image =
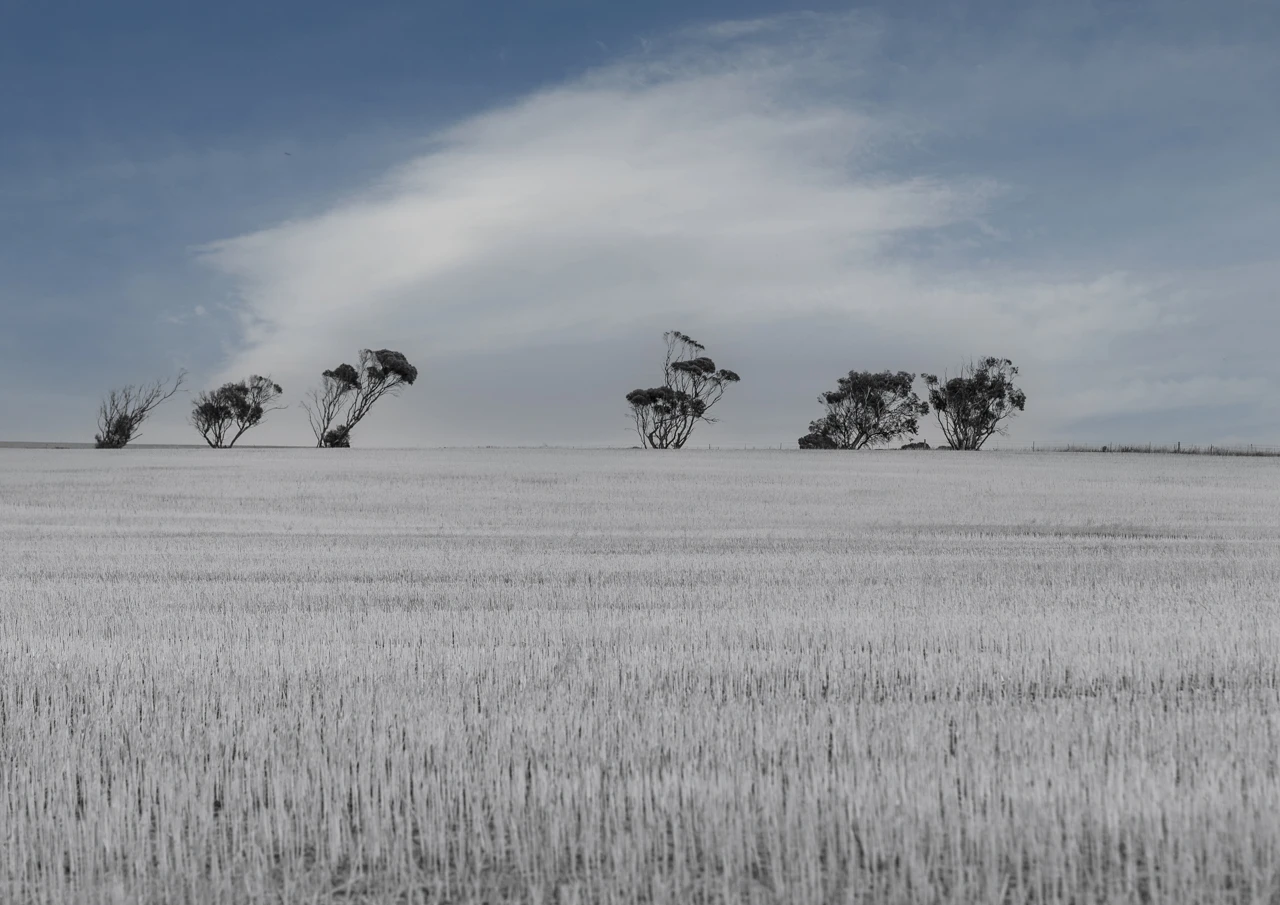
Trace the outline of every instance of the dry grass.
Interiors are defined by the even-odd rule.
[[[3,452],[0,467],[0,902],[33,902],[1151,902],[1280,903],[1280,473],[1272,460],[1166,457],[771,453],[243,451]]]

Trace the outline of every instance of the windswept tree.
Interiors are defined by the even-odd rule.
[[[397,395],[405,386],[412,385],[417,379],[418,371],[401,352],[385,349],[375,351],[367,349],[359,351],[359,368],[344,363],[322,373],[322,386],[311,391],[302,405],[307,412],[318,447],[349,447],[351,433],[378,400],[388,395]]]
[[[110,391],[100,404],[98,419],[98,431],[95,437],[95,447],[101,449],[120,449],[140,436],[140,426],[156,407],[173,396],[183,384],[186,374],[184,369],[172,381],[158,380],[139,385],[130,385]]]
[[[810,423],[809,434],[798,441],[801,449],[831,449],[854,450],[892,442],[903,437],[915,435],[919,429],[919,418],[928,413],[928,404],[922,401],[913,389],[915,375],[904,371],[886,372],[853,371],[838,379],[837,389],[820,394],[818,401],[826,407],[827,415]]]
[[[215,448],[230,448],[249,429],[261,423],[266,412],[282,409],[283,405],[276,404],[282,394],[282,388],[268,377],[253,375],[247,380],[225,384],[215,391],[204,391],[197,395],[190,420],[209,446]]]
[[[1007,433],[1007,421],[1025,409],[1026,394],[1014,385],[1013,379],[1019,372],[1010,360],[988,357],[975,364],[971,362],[962,367],[958,376],[941,379],[935,375],[923,375],[928,389],[929,399],[946,439],[953,449],[978,450],[994,434]]]
[[[731,370],[717,368],[712,359],[703,355],[706,347],[679,331],[664,332],[667,349],[663,367],[663,385],[646,389],[637,389],[627,394],[637,432],[646,448],[663,449],[682,447],[699,421],[711,423],[716,421],[707,414],[722,397],[728,385],[740,381],[739,375]]]

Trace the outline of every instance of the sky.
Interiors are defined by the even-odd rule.
[[[359,446],[635,445],[625,393],[659,382],[664,330],[693,334],[717,363],[742,375],[690,445],[791,447],[821,413],[816,397],[850,369],[944,374],[987,354],[1013,359],[1029,403],[1002,442],[1280,443],[1280,249],[1280,5],[1266,0],[1001,3],[997,0],[848,3],[725,0],[458,2],[242,2],[0,0],[0,380],[0,440],[89,441],[103,391],[187,370],[191,392],[260,372],[282,384],[288,405],[241,442],[312,445],[301,400],[321,374],[367,347],[399,349],[420,369],[416,385],[378,405],[353,438]],[[179,394],[145,425],[142,442],[202,442],[187,422],[191,396]]]

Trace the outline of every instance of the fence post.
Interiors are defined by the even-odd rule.
[[[1181,447],[1180,441],[1177,441],[1176,445],[1175,446],[1175,452],[1180,452],[1180,445]]]

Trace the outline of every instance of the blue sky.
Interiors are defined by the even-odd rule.
[[[187,368],[195,389],[252,372],[272,372],[294,405],[257,432],[256,442],[308,442],[298,401],[319,373],[368,346],[401,348],[420,368],[423,382],[361,425],[363,444],[629,443],[625,391],[653,382],[663,329],[690,331],[745,379],[697,438],[710,443],[791,444],[817,412],[813,397],[851,367],[941,371],[972,355],[1005,354],[1021,365],[1031,403],[1009,440],[1280,442],[1280,405],[1276,405],[1280,211],[1280,7],[1272,3],[645,3],[75,3],[0,0],[0,375],[14,388],[0,403],[4,439],[86,439],[103,389]],[[177,399],[148,427],[147,441],[196,441]]]

